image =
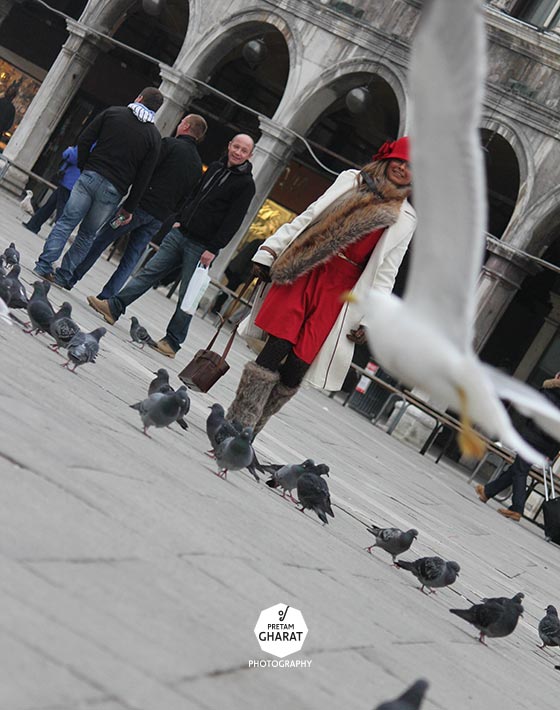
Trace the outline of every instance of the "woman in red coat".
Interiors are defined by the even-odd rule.
[[[371,162],[360,171],[352,170],[343,172],[332,186],[304,212],[265,241],[253,258],[257,274],[273,283],[254,323],[270,336],[256,361],[246,364],[235,397],[227,416],[245,426],[252,426],[257,434],[269,419],[296,393],[305,376],[312,385],[327,389],[339,389],[351,361],[353,342],[366,340],[357,312],[342,302],[344,292],[380,288],[390,291],[415,226],[414,211],[407,201],[411,180],[408,139],[404,137],[381,147]]]

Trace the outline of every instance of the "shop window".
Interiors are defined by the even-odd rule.
[[[560,0],[523,0],[517,4],[512,13],[513,16],[524,21],[539,27],[548,28],[557,27],[560,23]]]
[[[0,143],[0,152],[5,149],[7,141],[15,131],[35,95],[40,87],[40,83],[5,60],[0,59],[0,96],[3,96],[8,87],[15,84],[18,88],[18,93],[13,102],[14,106],[16,110],[14,122],[10,130],[6,131],[2,136]]]

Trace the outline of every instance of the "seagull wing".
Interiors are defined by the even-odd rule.
[[[462,351],[470,349],[475,308],[475,287],[483,256],[486,207],[484,168],[478,129],[485,73],[485,48],[482,9],[479,0],[431,0],[426,2],[413,43],[410,62],[410,87],[412,103],[411,139],[414,201],[418,219],[405,298],[408,306],[444,333]]]

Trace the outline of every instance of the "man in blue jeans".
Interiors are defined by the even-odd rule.
[[[70,280],[70,285],[74,286],[96,262],[106,248],[122,236],[129,233],[128,243],[117,268],[97,297],[101,299],[111,298],[123,287],[149,242],[159,230],[164,219],[177,212],[180,206],[196,187],[202,176],[202,164],[196,145],[206,136],[207,124],[203,117],[195,114],[189,114],[178,124],[175,137],[164,138],[161,143],[160,156],[149,185],[136,210],[130,223],[113,228],[109,224],[99,232],[85,258],[76,268]]]
[[[219,250],[229,242],[240,227],[255,192],[250,159],[255,144],[248,135],[240,134],[233,137],[228,146],[227,155],[222,159],[210,164],[197,190],[183,207],[179,217],[179,228],[173,228],[164,238],[158,252],[139,273],[115,296],[106,300],[89,295],[87,301],[111,326],[125,312],[126,308],[174,269],[181,267],[181,281],[176,309],[168,325],[165,337],[158,341],[154,347],[168,357],[173,358],[186,338],[191,319],[180,307],[189,282],[199,262],[208,267]]]
[[[65,288],[70,288],[72,275],[78,264],[83,260],[90,248],[97,231],[111,216],[129,188],[129,194],[119,211],[123,225],[132,221],[133,213],[149,182],[158,158],[161,138],[154,124],[155,113],[163,101],[162,94],[156,88],[148,87],[128,107],[111,107],[99,114],[82,133],[77,143],[78,153],[78,167],[83,171],[73,188],[65,209],[46,240],[43,250],[36,263],[34,271],[37,275]],[[60,267],[53,274],[53,264],[60,256],[73,230],[80,223],[80,227],[74,243],[66,253]]]

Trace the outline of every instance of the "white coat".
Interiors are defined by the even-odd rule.
[[[364,312],[362,306],[363,298],[371,287],[390,293],[394,285],[395,279],[413,234],[416,224],[416,214],[411,204],[406,199],[402,205],[397,222],[385,230],[375,247],[366,266],[352,292],[356,299],[355,303],[345,303],[331,331],[317,356],[307,372],[304,383],[315,388],[336,391],[341,388],[352,361],[354,345],[346,336],[352,329],[356,329],[363,321]],[[289,223],[285,224],[266,240],[252,259],[256,263],[271,266],[275,257],[262,247],[270,247],[278,256],[308,227],[317,220],[330,205],[357,187],[359,170],[348,170],[341,173],[331,187],[302,213]],[[239,331],[243,336],[243,323]]]

